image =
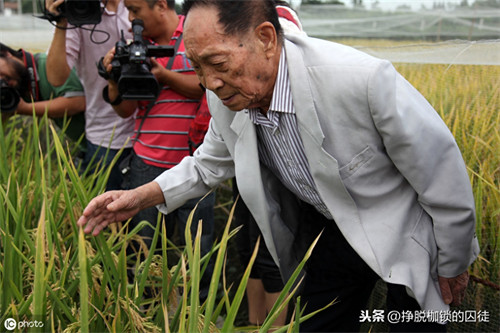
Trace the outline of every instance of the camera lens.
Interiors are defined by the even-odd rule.
[[[19,95],[16,89],[9,87],[7,83],[0,79],[0,112],[12,112],[16,110],[19,103],[20,99]]]
[[[87,24],[98,24],[101,20],[101,9],[99,0],[89,0],[85,1],[79,0],[66,0],[63,7],[63,14],[68,20],[68,22],[76,26],[79,26]]]
[[[19,96],[15,90],[11,88],[6,88],[8,89],[3,88],[1,92],[1,95],[0,100],[1,98],[0,106],[1,112],[11,112],[17,109],[17,106],[19,102]]]
[[[72,11],[75,16],[86,15],[88,14],[89,10],[89,6],[87,2],[83,1],[77,1],[73,3]]]

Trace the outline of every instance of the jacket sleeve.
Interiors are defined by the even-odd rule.
[[[205,195],[209,191],[220,183],[234,176],[234,164],[225,144],[212,119],[203,143],[195,152],[193,156],[187,156],[176,166],[166,171],[154,180],[159,184],[163,192],[166,205],[160,205],[156,207],[163,213],[166,214],[183,205],[187,200]]]
[[[419,202],[432,219],[435,238],[438,250],[438,275],[445,277],[454,277],[464,272],[471,263],[469,258],[477,258],[478,247],[475,235],[475,206],[470,182],[462,156],[452,134],[434,109],[420,93],[395,70],[389,62],[383,62],[372,75],[369,81],[368,94],[370,108],[375,125],[383,139],[388,154],[393,162],[417,193]]]

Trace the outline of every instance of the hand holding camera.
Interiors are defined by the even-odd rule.
[[[51,21],[59,22],[62,19],[66,19],[67,22],[77,27],[88,24],[100,24],[102,12],[100,0],[88,0],[84,1],[80,0],[45,0],[45,13],[43,17]]]
[[[106,79],[117,83],[118,91],[120,97],[125,100],[156,100],[158,96],[160,87],[156,78],[151,72],[152,66],[150,57],[166,57],[173,56],[174,50],[173,46],[153,45],[143,39],[142,34],[144,27],[143,21],[135,18],[132,22],[133,41],[128,45],[123,37],[116,43],[112,60],[109,63],[109,58],[113,53],[108,53],[106,60],[102,57],[98,64],[98,69],[99,75]]]

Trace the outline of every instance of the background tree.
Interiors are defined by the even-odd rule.
[[[480,8],[480,7],[485,8],[500,8],[500,0],[476,0],[473,5],[473,7]]]

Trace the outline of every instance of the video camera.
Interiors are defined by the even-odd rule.
[[[102,10],[100,0],[65,0],[62,4],[57,7],[59,14],[55,15],[47,10],[45,0],[43,2],[43,7],[41,7],[42,3],[38,3],[42,9],[43,15],[35,17],[47,20],[51,22],[57,22],[61,18],[66,18],[69,23],[77,27],[88,24],[91,25],[95,25],[101,22]]]
[[[110,73],[107,72],[103,64],[103,58],[101,58],[98,64],[98,74],[107,80],[117,81],[119,94],[122,99],[135,100],[156,100],[158,96],[160,88],[155,76],[150,72],[151,68],[151,63],[149,57],[169,57],[174,55],[174,48],[171,46],[153,45],[148,42],[143,40],[142,35],[144,28],[143,20],[135,19],[132,22],[133,41],[128,46],[124,39],[122,30],[122,38],[116,43],[115,50],[115,56],[111,63],[112,69]]]
[[[0,78],[0,112],[7,113],[15,111],[20,101],[20,97],[17,89],[10,87],[7,82]]]
[[[87,24],[96,24],[100,23],[101,19],[102,10],[101,9],[101,0],[65,0],[58,8],[62,16],[66,18],[70,24],[75,26],[79,26]]]

